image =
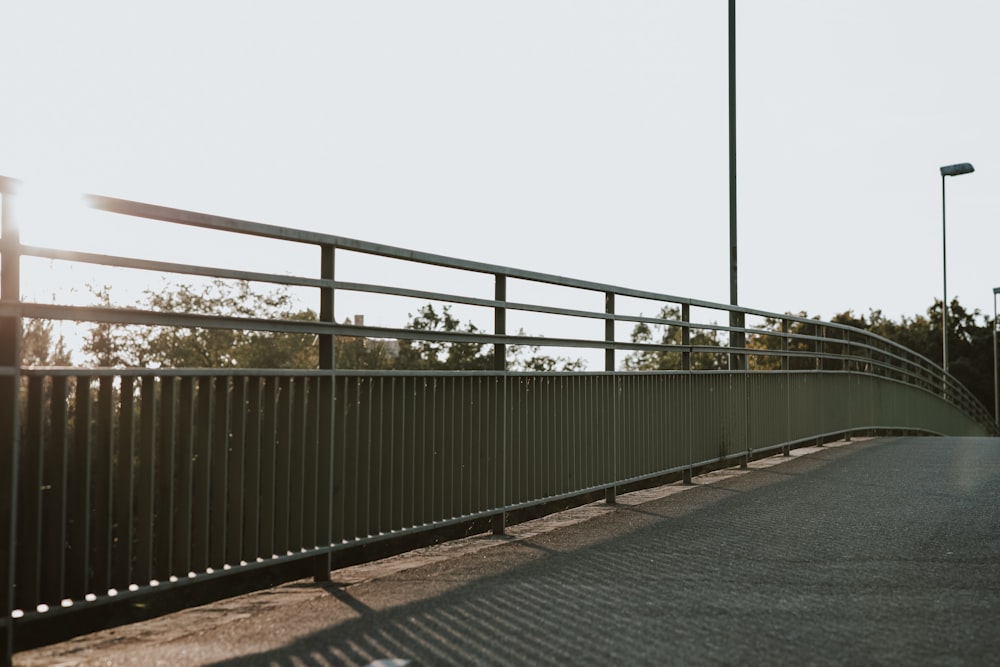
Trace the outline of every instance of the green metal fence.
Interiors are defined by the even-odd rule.
[[[332,236],[101,197],[89,197],[89,206],[143,223],[158,221],[304,245],[318,249],[315,268],[300,277],[22,245],[16,223],[17,182],[0,177],[4,221],[0,241],[0,589],[5,597],[1,654],[9,661],[21,624],[58,623],[72,615],[99,613],[102,604],[135,596],[163,594],[193,583],[308,558],[318,578],[329,575],[331,554],[343,549],[485,518],[500,532],[507,514],[515,510],[603,491],[610,500],[618,487],[713,465],[737,464],[747,458],[828,437],[878,429],[976,436],[996,431],[990,415],[967,391],[928,360],[877,336],[845,326],[456,259]],[[309,334],[316,339],[318,367],[289,369],[28,367],[21,356],[23,324],[27,319]],[[20,263],[26,257],[160,273],[293,285],[316,290],[318,316],[311,320],[280,320],[22,300]],[[339,292],[425,299],[488,310],[494,330],[448,332],[338,324],[332,307]],[[336,366],[338,340],[343,337],[492,345],[493,369],[444,371],[345,369]],[[383,273],[381,283],[343,280],[333,270],[342,251],[490,277],[493,297],[416,289]],[[533,372],[509,370],[512,345],[597,351],[605,367],[575,372]],[[506,320],[514,311],[549,314],[597,325],[603,336],[508,334]],[[507,300],[508,282],[514,281],[591,293],[602,307],[587,310],[555,302]],[[676,370],[626,371],[615,367],[624,354],[644,351],[676,356]],[[681,329],[678,341],[636,341],[615,326],[644,323]],[[678,317],[645,316],[621,305],[628,299],[674,307]],[[692,345],[698,331],[713,331],[745,346]],[[755,320],[774,326],[728,326],[715,323]],[[712,359],[711,370],[699,370],[698,357]],[[709,314],[695,321],[691,309]]]

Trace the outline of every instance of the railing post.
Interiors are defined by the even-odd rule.
[[[506,276],[499,273],[495,275],[495,301],[505,304],[503,305],[496,305],[494,308],[494,333],[497,337],[506,335]],[[506,344],[498,342],[494,344],[494,370],[501,371],[506,371],[507,367],[506,356]]]
[[[320,413],[319,436],[319,457],[317,490],[318,498],[316,536],[317,547],[322,547],[326,550],[313,560],[313,579],[318,582],[330,581],[332,566],[332,554],[329,550],[333,535],[334,438],[335,402],[336,336],[332,334],[320,334],[318,338],[319,369],[329,371],[319,379],[319,399]],[[332,325],[336,324],[334,307],[335,301],[335,288],[331,285],[320,288],[320,304],[319,321]],[[321,279],[332,283],[335,278],[335,247],[331,245],[321,245]]]
[[[681,367],[683,371],[691,371],[691,353],[690,349],[691,341],[691,333],[690,326],[691,316],[689,303],[683,303],[681,306],[681,319],[686,324],[682,327],[681,334],[681,343],[683,347],[681,355]],[[688,424],[685,430],[687,434],[688,465],[683,472],[683,482],[686,486],[692,484],[692,470],[690,466],[693,461],[693,439],[690,432],[690,424],[693,419],[690,404],[685,416]]]
[[[781,334],[780,342],[782,355],[781,356],[781,367],[784,374],[784,379],[786,386],[786,443],[791,439],[791,376],[789,372],[790,368],[789,347],[788,335],[789,327],[788,319],[782,317],[781,322]],[[782,448],[782,456],[790,456],[790,448],[787,444]]]
[[[20,302],[20,239],[14,215],[13,184],[0,180],[2,203],[0,214],[0,306],[6,310],[0,316],[0,540],[0,589],[4,602],[0,632],[0,665],[11,665],[14,641],[13,619],[15,570],[15,548],[18,483],[18,464],[20,441],[20,383],[22,324],[19,310]]]
[[[505,304],[494,306],[494,335],[499,336],[506,336],[506,301],[507,297],[506,282],[506,275],[498,273],[495,276],[495,301]],[[502,372],[507,370],[506,347],[505,343],[494,343],[494,370]],[[491,518],[491,527],[493,535],[505,535],[506,510],[500,512]],[[505,453],[500,459],[501,470],[506,470],[508,463]],[[502,488],[505,488],[506,482],[505,477],[502,473],[500,476]],[[502,419],[506,420],[506,414]],[[506,447],[502,450],[506,453]]]
[[[729,333],[729,345],[731,350],[729,356],[729,371],[744,371],[749,369],[748,356],[745,350],[745,332],[731,330],[735,328],[743,329],[745,325],[745,314],[741,311],[730,310],[729,322],[731,329]],[[745,440],[746,453],[741,457],[741,469],[747,469],[749,460],[749,415],[748,411],[749,397],[749,387],[748,378],[742,376],[740,385],[743,391],[743,404],[744,408],[743,433]],[[729,379],[731,388],[738,378],[730,374]]]
[[[729,333],[730,349],[730,370],[744,370],[748,367],[745,351],[741,348],[745,348],[745,333],[742,331],[731,331]],[[730,328],[744,328],[745,320],[745,316],[743,312],[730,310]],[[732,351],[739,348],[739,352]]]
[[[824,355],[826,351],[825,340],[827,333],[826,327],[818,324],[815,327],[815,332],[817,339],[815,347],[816,351],[816,366],[817,370],[824,370],[826,366]]]
[[[605,294],[605,313],[610,316],[605,319],[605,340],[608,345],[605,351],[605,372],[615,372],[615,352],[614,348],[615,336],[615,293],[608,290]],[[613,473],[617,480],[617,461],[618,457],[617,446],[617,428],[614,429],[615,437],[612,447]],[[605,496],[606,503],[611,504],[616,503],[617,493],[616,485],[606,489]]]
[[[691,344],[690,319],[690,304],[685,303],[681,305],[681,318],[686,324],[682,327],[681,336],[681,343],[684,349],[682,351],[682,370],[691,371],[691,353],[689,348]]]

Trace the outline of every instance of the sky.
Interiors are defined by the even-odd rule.
[[[89,192],[350,237],[439,254],[720,303],[729,301],[729,215],[727,2],[723,0],[575,0],[302,2],[177,1],[165,3],[6,0],[0,42],[0,174],[61,192]],[[942,165],[971,161],[976,172],[947,180],[948,297],[992,315],[1000,242],[1000,39],[1000,2],[981,0],[739,0],[737,15],[737,104],[739,303],[752,308],[824,317],[876,308],[892,319],[924,313],[942,294]],[[96,252],[112,252],[131,232],[94,234],[84,216],[64,216],[38,238],[24,228],[25,242],[52,245],[83,237]],[[180,261],[227,255],[213,240],[177,242]],[[260,266],[302,260],[270,250],[232,250]],[[166,249],[172,241],[139,235],[140,242]]]

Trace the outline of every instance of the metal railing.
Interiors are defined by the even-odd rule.
[[[0,589],[5,597],[2,642],[8,662],[20,625],[55,622],[114,601],[307,558],[318,578],[329,576],[332,555],[342,549],[477,520],[500,532],[510,511],[601,492],[611,501],[617,488],[707,466],[737,464],[755,456],[823,438],[877,429],[956,434],[994,433],[993,419],[965,388],[927,359],[871,333],[841,325],[469,261],[329,235],[96,196],[88,197],[89,206],[141,225],[156,221],[308,246],[318,251],[314,268],[300,276],[23,245],[16,222],[17,181],[0,177],[3,210],[0,268]],[[184,329],[228,329],[314,336],[316,367],[291,369],[28,367],[21,356],[22,326],[28,319]],[[136,274],[165,273],[308,288],[317,294],[315,319],[274,319],[23,300],[20,265],[25,257],[119,268]],[[337,342],[346,338],[469,344],[492,351],[492,369],[474,370],[338,369]],[[494,329],[440,331],[337,323],[334,300],[346,293],[424,300],[484,310]],[[460,276],[487,276],[493,294],[417,289],[384,271],[380,282],[345,281],[335,274],[339,253],[360,253],[397,262],[440,267]],[[603,369],[571,372],[532,372],[509,369],[512,346],[592,351],[603,358]],[[512,281],[593,296],[596,307],[506,297]],[[543,314],[578,324],[542,336],[506,330],[513,313]],[[651,354],[670,370],[621,370],[622,355]],[[622,333],[620,325],[671,328],[680,336],[650,340]],[[662,311],[656,317],[634,310],[636,303]],[[717,324],[758,320],[759,326]],[[577,335],[589,326],[596,336]]]

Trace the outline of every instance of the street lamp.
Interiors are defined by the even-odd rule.
[[[942,331],[943,367],[946,375],[949,370],[947,312],[948,305],[947,292],[946,229],[945,184],[945,176],[957,176],[973,172],[975,168],[969,163],[959,163],[940,167],[942,182],[942,244],[943,266],[943,290],[942,313]]]

